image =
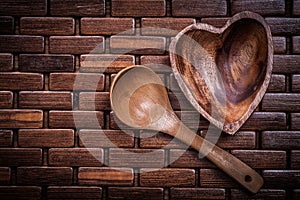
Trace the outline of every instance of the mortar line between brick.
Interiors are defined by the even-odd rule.
[[[18,108],[18,94],[19,92],[14,91],[13,94],[13,108]]]
[[[195,185],[196,187],[200,187],[200,169],[195,169]]]
[[[43,128],[49,128],[49,111],[47,110],[48,111],[44,110],[43,113]]]
[[[261,131],[257,131],[255,134],[256,138],[255,137],[256,142],[255,140],[256,145],[255,143],[255,149],[262,149],[262,132]]]
[[[164,196],[163,199],[166,200],[167,200],[171,199],[170,194],[170,189],[168,188],[163,188],[163,192]]]
[[[71,185],[78,185],[78,168],[80,167],[73,167],[73,173],[72,182],[73,184]]]
[[[166,17],[172,17],[172,5],[171,0],[167,0],[166,2],[166,6],[165,10],[166,14]]]
[[[142,22],[141,18],[135,18],[135,36],[141,36],[141,29],[142,25],[141,22],[142,24],[141,20]],[[139,31],[136,30],[139,29]]]
[[[14,33],[17,35],[21,34],[20,33],[20,17],[14,17]]]
[[[50,6],[51,0],[47,0],[46,4],[47,2],[46,7],[47,5],[47,16],[50,16],[50,10],[51,12]]]
[[[140,175],[140,171],[137,167],[135,170],[134,168],[134,178],[133,183],[134,181],[133,186],[134,187],[139,187],[140,186],[139,182],[140,184],[140,178],[139,173]]]
[[[225,198],[226,200],[229,199],[227,200],[231,199],[231,189],[225,189]]]
[[[164,159],[164,164],[166,167],[170,165],[170,150],[169,149],[165,149],[164,151],[165,161]]]
[[[16,185],[17,183],[17,167],[10,167],[10,171],[11,169],[10,173],[11,177],[10,176],[10,181],[11,185]]]
[[[13,147],[17,148],[18,146],[18,130],[13,130]]]
[[[80,19],[79,18],[75,18],[75,36],[80,36]]]
[[[103,159],[104,163],[103,164],[107,166],[109,166],[109,148],[104,148],[104,161]]]
[[[46,148],[42,150],[42,165],[44,166],[48,166],[48,153],[49,149]]]
[[[111,15],[111,11],[112,5],[111,0],[106,0],[105,3],[105,17],[113,17]]]
[[[108,199],[108,187],[102,187],[102,199],[104,200]]]
[[[110,90],[110,75],[109,74],[105,74],[104,88],[104,92],[109,92]]]
[[[225,12],[227,12],[226,16],[231,16],[231,5],[230,0],[228,0],[226,1],[227,5],[227,11]]]
[[[292,16],[292,13],[293,5],[292,1],[288,0],[286,0],[285,3],[286,8],[285,9],[285,13],[286,17],[288,17]]]
[[[74,148],[78,148],[79,146],[79,134],[77,129],[75,129],[74,132]]]
[[[291,150],[286,150],[286,168],[287,170],[291,170]]]
[[[79,72],[80,66],[80,57],[81,56],[77,55],[73,57],[75,57],[75,71],[76,73]]]
[[[139,146],[140,142],[140,131],[136,130],[138,131],[134,131],[134,148],[141,148],[139,147],[140,145]]]
[[[17,72],[19,68],[19,58],[18,60],[19,56],[20,55],[13,55],[13,71]]]
[[[48,36],[46,37],[44,37],[44,52],[45,54],[49,54],[50,48],[50,37]]]
[[[291,113],[286,113],[286,119],[287,123],[286,126],[286,130],[290,130],[291,128],[291,115],[290,117]]]

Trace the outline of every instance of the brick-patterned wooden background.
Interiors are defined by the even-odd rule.
[[[138,199],[167,200],[198,199],[300,199],[300,0],[139,0],[0,0],[0,153],[0,199]],[[190,149],[185,152],[185,147],[179,142],[173,142],[166,148],[172,138],[160,133],[153,135],[152,131],[130,130],[125,134],[118,127],[109,104],[109,89],[112,78],[121,69],[129,65],[152,63],[152,67],[163,79],[168,87],[173,108],[185,116],[186,124],[190,127],[198,129],[198,134],[204,135],[209,123],[203,119],[197,124],[193,123],[196,112],[184,98],[170,70],[168,52],[158,49],[167,47],[175,32],[143,31],[137,36],[132,36],[136,28],[155,27],[163,27],[179,31],[190,24],[200,22],[208,23],[218,27],[222,26],[228,18],[243,10],[249,10],[261,14],[270,26],[273,35],[275,51],[272,80],[265,96],[258,108],[235,136],[221,135],[218,145],[227,150],[251,166],[263,176],[265,183],[262,189],[255,196],[249,193],[205,159],[198,159],[197,153]],[[139,153],[155,150],[155,156],[132,156],[110,144],[99,134],[99,130],[88,120],[95,115],[106,135],[117,146]],[[103,61],[121,53],[124,47],[142,49],[121,56],[103,72]],[[178,160],[159,170],[144,173],[149,162],[156,166],[163,165],[183,153]],[[83,91],[72,91],[77,73],[81,73],[83,83],[79,86]],[[73,117],[74,113],[84,116],[83,127],[76,128]],[[94,79],[99,81],[94,91],[89,91]],[[94,138],[87,143],[90,149],[86,149],[82,138]],[[107,167],[105,163],[122,168],[121,171]],[[99,43],[97,54],[89,54]],[[126,30],[128,35],[112,36]],[[121,157],[127,157],[126,162],[119,162]],[[137,40],[134,44],[129,42],[133,37]],[[92,62],[84,62],[86,58],[91,58]],[[121,45],[128,41],[127,46]]]

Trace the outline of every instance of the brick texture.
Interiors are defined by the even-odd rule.
[[[51,74],[50,75],[50,85],[49,83],[50,90],[54,90],[63,91],[67,90],[72,91],[70,90],[91,91],[100,91],[104,90],[104,76],[103,74],[99,74],[75,73],[53,73]]]
[[[284,151],[273,151],[253,150],[235,150],[231,152],[234,155],[238,158],[246,163],[253,168],[257,168],[276,169],[284,169],[286,166],[286,152]],[[263,161],[263,162],[260,161],[264,160]]]
[[[99,111],[98,112],[94,111],[50,111],[49,114],[49,126],[52,128],[74,128],[78,127],[83,128],[99,128],[103,126],[104,121],[103,116],[103,112]]]
[[[20,30],[21,34],[40,35],[72,35],[74,32],[74,19],[70,18],[61,18],[47,17],[43,18],[37,17],[25,17],[20,19]]]
[[[10,16],[0,16],[0,34],[12,34],[14,30],[14,18]]]
[[[293,44],[293,53],[295,53],[299,54],[300,52],[300,37],[299,36],[295,36],[291,39],[294,39],[292,40]]]
[[[25,148],[1,148],[0,151],[0,165],[3,166],[28,166],[33,165],[37,166],[42,164],[42,150],[37,148]]]
[[[80,110],[110,110],[110,101],[109,92],[81,92],[79,96],[79,106]]]
[[[4,110],[0,110],[0,128],[42,128],[43,116],[43,115],[42,111],[38,110],[12,109],[14,110],[2,109]]]
[[[51,36],[50,39],[50,53],[65,54],[85,54],[93,52],[96,53],[103,53],[104,43],[103,41],[105,39],[101,36]]]
[[[140,36],[136,37],[126,36],[112,36],[110,42],[110,47],[112,52],[115,53],[125,53],[146,54],[163,54],[165,50],[165,42],[166,44],[165,38],[161,37]]]
[[[70,147],[74,146],[74,131],[70,129],[20,129],[18,133],[18,144],[22,147]]]
[[[120,130],[95,130],[81,129],[79,132],[79,140],[80,138],[79,145],[82,147],[92,147],[90,148],[97,147],[133,147],[134,145],[134,135],[133,131],[129,130],[125,132],[124,132]]]
[[[277,112],[254,112],[241,128],[241,130],[286,130],[286,115],[285,113]]]
[[[300,137],[300,132],[298,131],[267,131],[262,133],[262,147],[266,149],[300,149],[299,145]]]
[[[145,35],[156,35],[169,36],[173,36],[175,35],[180,31],[187,26],[192,24],[196,22],[195,19],[191,18],[176,18],[178,19],[170,18],[142,18],[142,34]]]
[[[273,37],[273,41],[274,53],[277,54],[281,54],[286,53],[287,48],[286,39],[285,37]]]
[[[24,52],[29,53],[42,53],[44,50],[44,38],[40,36],[36,36],[18,35],[0,35],[0,52],[9,53],[20,53]]]
[[[10,181],[11,176],[10,178],[10,172],[11,172],[10,168],[6,167],[0,167],[0,184],[3,185],[7,185],[11,182]]]
[[[267,18],[266,20],[270,27],[272,34],[277,35],[295,35],[300,33],[300,18]]]
[[[133,188],[129,187],[110,187],[108,190],[108,197],[110,200],[114,200],[121,199],[124,197],[129,200],[139,199],[140,200],[146,200],[150,199],[157,200],[162,200],[163,198],[163,189],[161,188],[157,188],[141,187],[137,187]]]
[[[153,131],[143,130],[140,134],[140,147],[143,148],[185,148],[186,146],[181,142],[176,139],[172,140],[174,139],[170,136],[163,133]]]
[[[275,55],[274,57],[273,72],[276,73],[287,73],[285,74],[292,73],[300,73],[298,68],[297,67],[300,61],[300,55]]]
[[[127,168],[113,168],[115,169],[109,168],[104,168],[106,167],[99,168],[93,167],[95,168],[84,167],[80,167],[78,173],[78,179],[79,185],[104,185],[109,186],[113,185],[124,186],[131,186],[133,183],[134,176],[133,171],[133,169]]]
[[[205,158],[199,159],[199,153],[193,150],[189,150],[171,149],[170,152],[170,166],[173,167],[185,167],[190,168],[188,167],[199,168],[214,168],[217,167]]]
[[[12,92],[4,91],[2,92],[0,92],[0,108],[12,108],[13,104],[13,94]]]
[[[227,4],[225,0],[218,1],[216,0],[209,0],[211,1],[205,0],[193,0],[188,3],[188,4],[183,0],[172,0],[172,12],[173,16],[180,17],[184,17],[191,16],[195,17],[212,16],[225,16],[227,13]]]
[[[171,72],[171,68],[170,61],[168,56],[141,56],[141,64],[146,66],[149,67],[156,72]]]
[[[0,190],[1,198],[6,199],[14,199],[18,200],[25,199],[29,199],[36,200],[41,199],[42,192],[41,187],[33,186],[0,186]]]
[[[286,77],[284,75],[280,75],[274,74],[271,76],[271,78],[268,89],[267,88],[267,92],[285,92],[286,88]]]
[[[110,54],[98,55],[94,55],[88,54],[90,55],[83,55],[81,56],[80,65],[80,72],[85,72],[98,73],[102,72],[107,73],[116,73],[123,69],[127,67],[135,64],[135,57],[131,55],[114,55]]]
[[[285,188],[297,188],[297,184],[299,183],[299,178],[300,170],[264,170],[262,174],[263,178],[264,176],[265,183],[265,187],[268,188],[281,188],[277,183],[279,182],[284,185],[282,186]]]
[[[36,200],[56,199],[141,200],[224,199],[300,199],[300,144],[300,0],[274,0],[270,1],[256,0],[92,0],[0,0],[0,199],[7,200],[31,199]],[[196,111],[183,94],[172,71],[169,54],[169,45],[173,38],[182,30],[191,24],[205,23],[221,29],[236,13],[247,10],[259,13],[271,28],[274,52],[272,75],[265,96],[251,115],[234,136],[221,132],[216,145],[243,161],[264,177],[263,188],[255,194],[250,193],[206,158],[199,158],[199,153],[178,140],[164,133],[152,130],[136,129],[123,124],[116,116],[110,104],[110,88],[119,71],[133,65],[144,65],[155,71],[165,84],[172,108],[183,123],[198,135],[207,139],[211,136],[212,124]]]
[[[300,169],[300,151],[298,150],[294,150],[292,151],[291,152],[291,168],[294,169]]]
[[[294,130],[299,130],[300,128],[300,113],[291,113],[291,129]]]
[[[72,109],[72,105],[73,101],[72,97],[72,93],[68,92],[20,92],[19,95],[19,107],[22,108],[30,108],[51,109]]]
[[[94,16],[92,17],[103,16],[105,13],[105,1],[103,0],[92,0],[88,1],[82,0],[67,0],[63,1],[57,0],[50,0],[50,14],[54,16]]]
[[[272,93],[270,94],[266,94],[262,102],[262,109],[266,111],[299,111],[300,109],[300,94],[291,94],[283,93],[285,94],[278,93],[274,94]]]
[[[118,167],[128,167],[135,168],[139,167],[139,168],[143,167],[154,168],[159,167],[163,167],[164,163],[164,151],[162,150],[158,150],[154,151],[147,149],[139,150],[127,149],[129,150],[117,149],[111,149],[109,152],[109,163],[111,166]]]
[[[201,199],[225,199],[225,191],[224,189],[206,188],[172,188],[170,192],[171,197],[169,198],[172,200],[191,199],[195,197],[195,196],[200,198]]]
[[[218,141],[216,145],[224,149],[254,149],[256,146],[256,133],[251,131],[240,131],[235,134],[235,137],[227,136],[229,135],[222,134]],[[207,136],[207,132],[206,130],[201,132],[201,136],[205,137]]]
[[[146,1],[140,0],[112,0],[111,7],[112,5],[112,7],[111,11],[113,16],[122,16],[122,17],[126,16],[141,17],[146,17],[144,16],[150,17],[161,16],[165,16],[166,4],[167,3],[163,0],[150,0]]]
[[[240,199],[240,200],[249,198],[256,199],[275,199],[282,200],[286,199],[286,194],[285,190],[271,189],[262,189],[257,193],[253,195],[254,194],[249,194],[246,192],[241,190],[233,189],[232,188],[231,193],[232,198],[236,199]]]
[[[300,15],[300,10],[299,12],[300,5],[300,1],[298,0],[294,0],[293,3],[293,14],[296,15]]]
[[[43,75],[39,74],[31,73],[1,73],[0,76],[0,89],[3,90],[42,90],[43,88],[43,84],[44,78],[43,80]]]
[[[295,92],[300,92],[300,75],[293,75],[292,78],[292,91]]]
[[[104,35],[125,34],[133,34],[134,30],[135,22],[133,18],[82,18],[81,21],[81,33],[84,35],[98,35],[96,34]]]
[[[194,186],[195,184],[195,170],[191,169],[177,169],[173,168],[175,169],[160,169],[152,171],[148,171],[148,169],[141,169],[140,180],[140,182],[141,186],[164,187],[168,187],[179,186],[183,187],[184,186]]]
[[[253,2],[246,0],[232,0],[231,3],[231,8],[232,14],[233,14],[246,10],[258,13],[262,15],[281,15],[285,13],[285,1],[283,0],[275,0],[271,2],[267,2],[262,0],[260,0]]]
[[[47,1],[45,0],[1,0],[0,3],[0,15],[4,15],[23,16],[33,16],[46,15],[47,11]]]
[[[63,166],[61,165],[68,166],[101,166],[103,162],[103,149],[89,148],[91,149],[81,148],[53,148],[49,150],[49,165],[56,166]]]
[[[21,185],[71,185],[72,181],[72,172],[73,172],[72,168],[68,167],[19,167],[17,170],[17,176],[18,184]]]
[[[215,188],[221,187],[225,185],[229,188],[235,188],[239,187],[237,183],[232,180],[231,178],[221,171],[217,169],[200,169],[200,179],[202,180],[200,183],[201,186],[206,187],[217,187]]]
[[[102,195],[102,188],[100,187],[94,187],[76,186],[49,186],[47,190],[47,199],[53,200],[56,199],[101,199]]]
[[[12,54],[3,53],[1,54],[0,55],[0,71],[12,71],[13,67],[13,59]]]
[[[12,146],[13,134],[14,133],[10,130],[0,130],[0,147],[8,147]]]

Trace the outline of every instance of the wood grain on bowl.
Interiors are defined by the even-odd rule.
[[[180,87],[193,106],[205,117],[214,124],[229,134],[234,134],[241,127],[258,105],[266,91],[268,87],[272,72],[273,54],[273,46],[271,33],[268,26],[262,17],[257,14],[250,12],[241,12],[230,19],[223,28],[216,28],[207,24],[202,23],[190,25],[179,33],[172,41],[170,45],[170,58],[172,69]]]

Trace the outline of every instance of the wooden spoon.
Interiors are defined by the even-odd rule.
[[[250,191],[255,193],[260,189],[263,184],[263,180],[261,176],[247,165],[229,153],[216,146],[210,142],[199,136],[184,125],[176,115],[171,107],[167,92],[159,76],[150,69],[144,66],[131,66],[120,71],[114,79],[110,91],[110,101],[113,111],[120,120],[127,125],[135,128],[155,130],[163,132],[176,138],[189,145],[200,153],[204,155],[212,162]]]

